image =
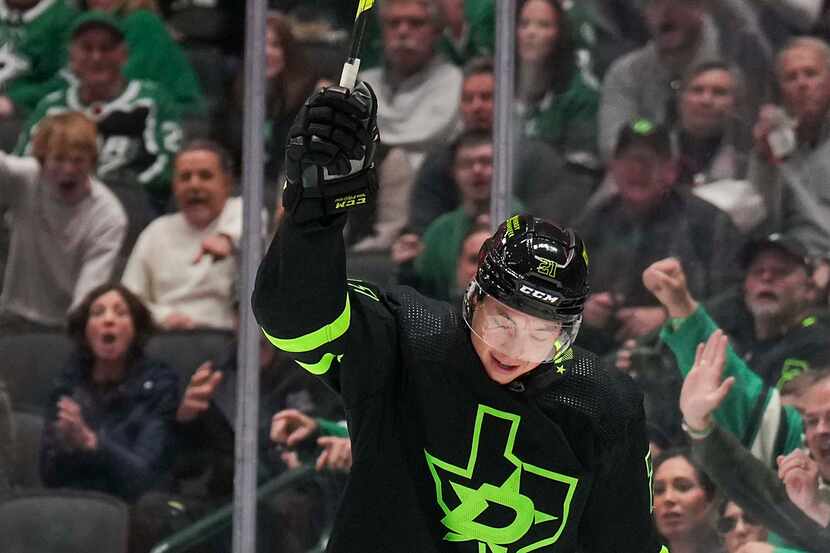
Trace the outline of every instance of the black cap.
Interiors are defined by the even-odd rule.
[[[666,127],[652,122],[646,119],[639,119],[622,127],[618,134],[614,153],[615,157],[620,155],[626,149],[634,145],[643,145],[653,150],[663,159],[668,159],[672,157],[672,153],[670,136]]]
[[[744,246],[740,253],[739,258],[741,265],[744,269],[748,268],[757,255],[763,251],[770,249],[776,249],[783,252],[793,258],[810,271],[812,268],[812,262],[807,248],[796,238],[792,236],[780,233],[774,233],[750,241]]]

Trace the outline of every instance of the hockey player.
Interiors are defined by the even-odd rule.
[[[288,138],[284,200],[286,215],[261,265],[252,299],[255,315],[272,344],[293,356],[302,367],[328,381],[344,398],[354,463],[328,549],[332,552],[451,552],[666,553],[651,523],[651,465],[645,433],[642,398],[628,377],[605,372],[592,354],[573,347],[585,299],[588,258],[581,240],[571,231],[530,216],[511,217],[481,249],[478,270],[464,297],[462,314],[448,304],[430,300],[405,287],[384,289],[346,278],[343,233],[348,207],[371,202],[376,191],[373,156],[378,139],[374,93],[362,82],[353,92],[334,86],[311,96],[298,116]]]

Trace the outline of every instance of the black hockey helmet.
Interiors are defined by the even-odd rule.
[[[571,322],[581,317],[585,301],[588,295],[588,257],[584,244],[574,231],[535,217],[522,215],[509,218],[499,228],[493,236],[485,242],[480,251],[476,281],[483,291],[503,303],[516,309],[544,319]]]
[[[524,215],[512,216],[502,223],[494,235],[484,243],[479,253],[478,270],[464,297],[463,316],[472,330],[473,311],[485,294],[504,305],[537,318],[562,323],[562,335],[543,361],[550,361],[566,350],[577,334],[582,318],[582,312],[588,293],[588,257],[584,244],[573,230],[564,228],[540,218]]]

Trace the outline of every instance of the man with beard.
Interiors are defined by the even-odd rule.
[[[671,326],[663,329],[662,334],[676,355],[686,376],[680,398],[685,430],[691,439],[694,456],[722,491],[772,532],[777,532],[775,543],[780,546],[782,537],[802,551],[827,551],[830,546],[830,503],[827,483],[830,472],[830,374],[826,370],[810,373],[809,382],[798,400],[798,411],[790,405],[780,406],[777,391],[765,388],[758,377],[728,348],[728,340],[689,294],[685,286],[682,270],[673,260],[664,260],[652,266],[644,277],[649,287],[667,307],[673,318]],[[778,454],[771,461],[754,446],[748,451],[745,439],[746,420],[742,418],[756,401],[764,404],[767,415],[762,420],[761,435],[781,423],[775,442]],[[744,546],[740,551],[791,551],[791,548],[772,547],[772,539],[768,546]],[[806,448],[800,448],[802,436],[806,436]]]
[[[771,49],[759,28],[754,13],[743,5],[732,0],[644,0],[642,10],[652,39],[645,46],[620,58],[611,65],[603,81],[599,119],[599,150],[604,159],[611,159],[618,130],[633,118],[642,117],[671,126],[676,120],[676,94],[683,75],[692,67],[705,61],[722,60],[741,69],[745,75],[748,89],[753,92],[752,101],[760,103],[768,98],[771,73]],[[748,105],[748,112],[754,114],[757,106]]]
[[[93,176],[97,152],[97,132],[94,124],[81,113],[69,112],[44,118],[33,138],[33,158],[0,154],[0,205],[8,208],[11,219],[11,242],[0,306],[0,333],[32,331],[63,328],[68,311],[78,306],[89,291],[110,279],[126,234],[127,217],[119,201],[107,187]]]
[[[793,40],[778,53],[776,61],[776,76],[781,99],[781,106],[767,105],[763,106],[753,132],[755,147],[750,163],[748,177],[764,198],[767,212],[767,224],[770,231],[786,232],[799,238],[813,254],[825,256],[830,249],[830,128],[830,46],[819,38],[802,37]],[[790,147],[773,152],[771,142]],[[780,140],[788,131],[790,135],[789,140]]]
[[[741,283],[703,303],[715,323],[729,336],[732,349],[762,381],[764,386],[774,388],[775,394],[789,390],[787,384],[796,380],[805,371],[824,368],[830,364],[830,330],[825,317],[817,317],[814,313],[816,288],[813,279],[813,264],[803,245],[791,237],[777,233],[747,243],[738,256],[743,272]],[[647,404],[655,414],[651,419],[671,434],[680,432],[676,397],[679,393],[678,367],[674,356],[663,354],[663,341],[656,335],[648,335],[636,341],[627,341],[617,355],[616,366],[620,369],[637,375],[646,390]],[[753,415],[760,417],[763,413],[759,411]]]
[[[761,376],[767,385],[779,388],[807,370],[826,367],[830,361],[829,330],[825,321],[814,314],[816,289],[812,277],[813,265],[804,246],[794,238],[779,234],[772,234],[747,244],[741,255],[741,263],[745,270],[742,288],[725,294],[709,303],[708,308],[712,317],[729,336],[733,348],[754,371]]]
[[[233,173],[229,156],[221,146],[210,141],[196,140],[185,146],[177,155],[174,165],[173,190],[180,212],[156,218],[140,235],[127,263],[123,278],[123,284],[141,298],[150,309],[157,324],[166,329],[205,327],[229,329],[234,327],[233,284],[237,276],[237,264],[234,256],[242,230],[242,203],[240,198],[230,198]]]

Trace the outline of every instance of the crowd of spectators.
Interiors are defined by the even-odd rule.
[[[577,344],[602,356],[608,370],[627,372],[642,386],[652,443],[655,523],[674,553],[775,553],[830,550],[830,316],[830,4],[821,0],[521,0],[517,1],[514,99],[516,152],[510,208],[573,226],[588,246],[591,288]],[[145,553],[160,540],[232,500],[236,399],[239,257],[242,173],[264,171],[267,234],[279,225],[285,136],[307,95],[338,80],[355,3],[331,0],[273,1],[266,23],[265,168],[242,167],[244,1],[221,0],[0,0],[0,268],[0,344],[21,335],[68,333],[76,350],[68,359],[54,359],[57,380],[39,383],[51,397],[38,413],[44,420],[38,460],[42,485],[105,492],[132,505],[131,553]],[[360,77],[371,84],[378,98],[377,203],[352,215],[345,231],[353,277],[413,286],[425,295],[459,304],[488,231],[494,164],[495,26],[496,0],[378,0],[365,42]],[[351,462],[344,410],[334,394],[263,341],[260,357],[259,476],[261,483],[301,464],[315,464],[328,478],[264,502],[260,512],[261,549],[297,553],[314,546]],[[218,331],[229,338],[228,354],[190,369],[153,358],[146,346],[153,331],[190,336]],[[19,490],[16,414],[23,410],[3,383],[29,377],[0,369],[0,497]],[[203,550],[227,550],[223,539]]]

